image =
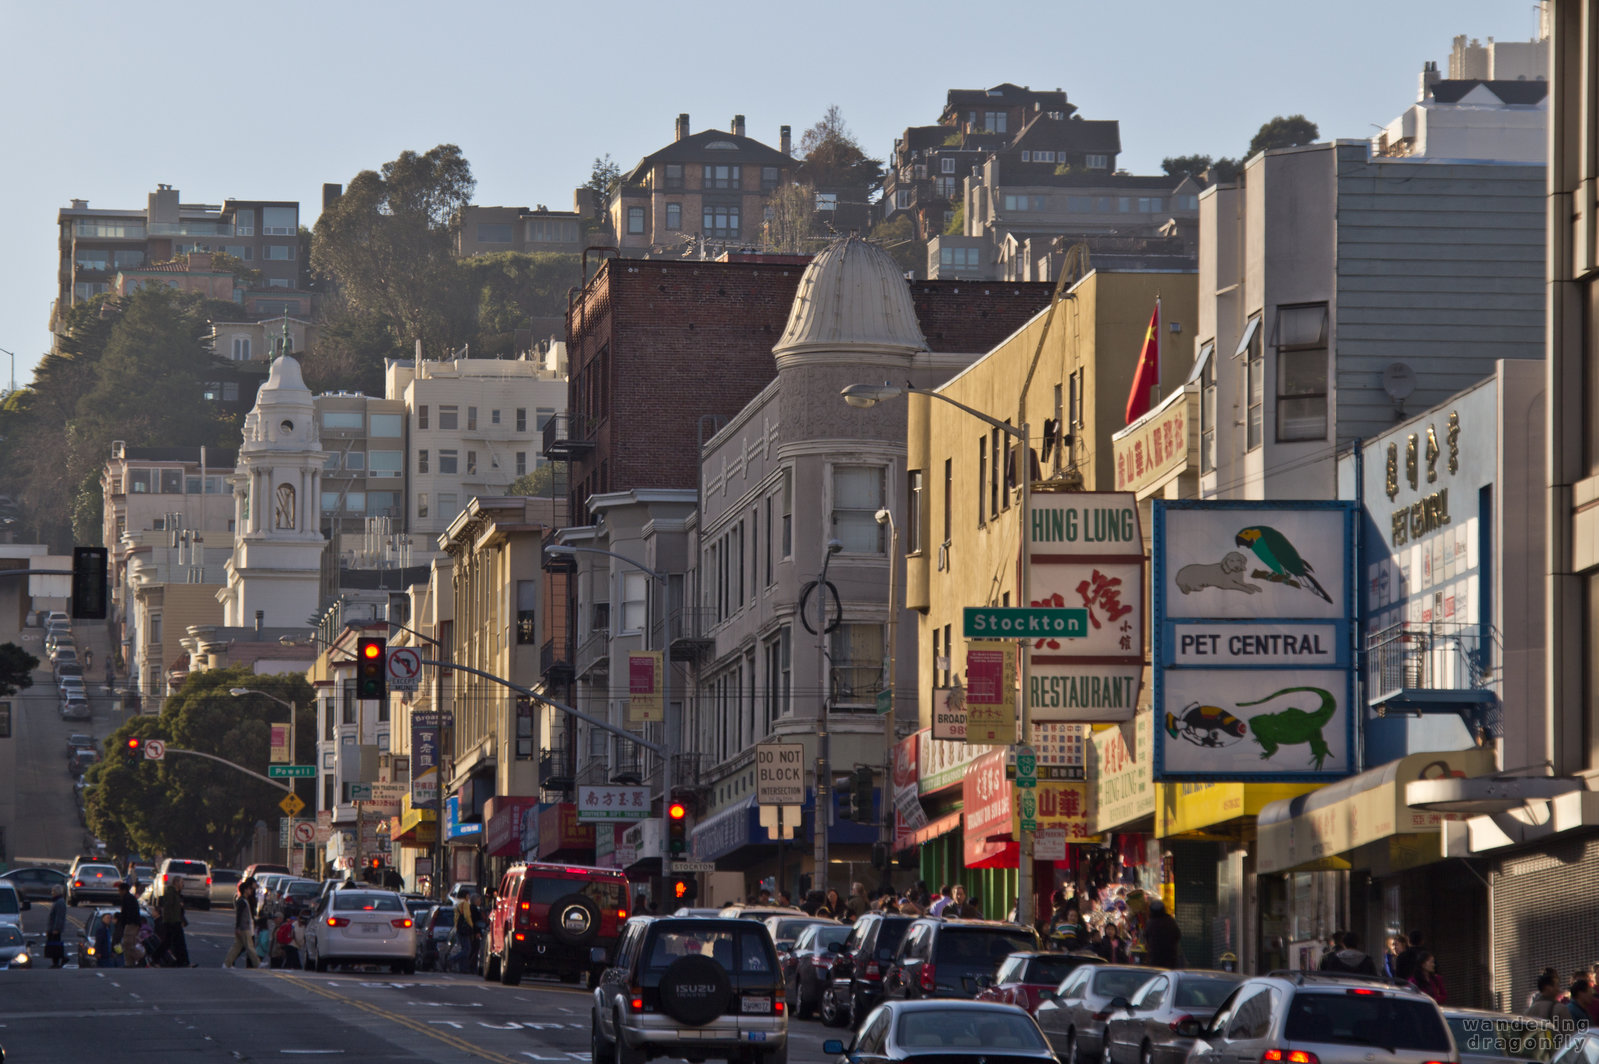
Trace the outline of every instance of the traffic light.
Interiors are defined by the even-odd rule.
[[[838,816],[848,820],[856,820],[853,793],[853,774],[834,777],[832,783],[832,790],[835,800],[835,806]]]
[[[144,758],[143,739],[130,736],[124,743],[124,753],[127,761],[136,762]]]
[[[75,619],[107,619],[107,588],[108,550],[102,547],[74,547],[71,584],[71,614]]]
[[[387,697],[386,676],[386,638],[363,637],[358,639],[357,650],[357,697],[363,699],[382,699]]]
[[[668,848],[670,857],[680,857],[687,854],[686,820],[687,808],[682,802],[673,802],[668,805],[667,815],[668,821]]]
[[[670,880],[670,892],[672,899],[681,905],[691,905],[697,898],[697,879],[690,877],[675,877]]]
[[[872,822],[873,816],[873,773],[870,767],[861,767],[855,772],[851,795],[852,819],[862,823]]]

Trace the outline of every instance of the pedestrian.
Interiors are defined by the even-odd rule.
[[[939,889],[938,896],[934,899],[929,912],[931,916],[941,916],[952,899],[952,887],[948,884],[943,884]]]
[[[450,956],[457,972],[468,973],[474,971],[477,948],[476,931],[469,895],[463,894],[456,902],[452,924],[452,947]]]
[[[1526,1011],[1527,1016],[1554,1021],[1558,1004],[1557,981],[1554,975],[1546,971],[1539,976],[1536,992]]]
[[[305,934],[309,919],[309,913],[302,912],[294,923],[292,930],[292,944],[285,949],[286,967],[300,969],[304,968],[303,959],[305,952]]]
[[[949,902],[942,911],[941,915],[946,918],[958,918],[981,919],[983,915],[981,909],[973,902],[968,900],[966,888],[960,884],[956,884],[951,887],[951,896]]]
[[[1408,981],[1413,974],[1419,955],[1423,952],[1424,934],[1418,930],[1412,930],[1408,937],[1408,946],[1396,957],[1394,977],[1401,981]]]
[[[1562,999],[1558,987],[1558,973],[1555,968],[1546,966],[1539,974],[1535,982],[1538,988],[1529,995],[1525,1011],[1533,1006],[1542,994],[1545,976],[1549,978],[1553,987],[1552,992],[1557,1003]]]
[[[1113,921],[1106,921],[1100,954],[1108,964],[1126,964],[1128,960],[1127,941],[1122,936],[1119,925]]]
[[[852,883],[850,896],[846,904],[851,914],[857,918],[865,914],[871,907],[863,882],[856,881]]]
[[[124,966],[121,952],[121,946],[117,939],[114,928],[114,916],[110,911],[102,914],[93,934],[93,946],[96,959],[96,968],[115,968]]]
[[[176,886],[171,884],[163,886],[158,907],[162,952],[170,954],[175,965],[188,968],[191,964],[187,949],[185,929],[187,922],[180,891]]]
[[[826,915],[836,918],[840,918],[848,911],[839,892],[836,888],[828,888],[826,892],[824,907],[827,911]]]
[[[132,890],[132,882],[124,879],[117,882],[119,897],[115,933],[121,944],[123,963],[127,966],[135,966],[138,959],[136,954],[143,922],[142,910]]]
[[[257,881],[251,876],[242,880],[237,888],[234,903],[234,942],[223,963],[223,967],[231,969],[242,954],[245,958],[247,968],[255,968],[260,966],[252,941],[254,928],[253,907]]]
[[[1567,1032],[1578,1032],[1586,1029],[1591,1023],[1591,1009],[1594,999],[1593,985],[1585,978],[1577,978],[1569,986],[1569,999],[1563,1006],[1565,1014],[1562,1018],[1564,1022],[1557,1025]],[[1555,1014],[1560,1016],[1558,1009]]]
[[[1341,933],[1342,948],[1323,957],[1320,966],[1320,971],[1371,975],[1376,976],[1376,967],[1371,957],[1359,949],[1361,937],[1354,931]]]
[[[1433,954],[1424,950],[1419,952],[1409,983],[1436,1001],[1440,1005],[1444,1004],[1447,997],[1441,976],[1437,972],[1436,960]],[[1587,984],[1586,980],[1580,982]]]
[[[779,890],[776,895],[776,904],[781,907],[792,908],[792,902],[790,894],[785,890]]]
[[[45,956],[50,959],[52,968],[62,968],[65,963],[65,950],[63,939],[67,922],[67,908],[64,896],[64,888],[58,884],[52,887],[52,898],[46,930]]]
[[[1405,947],[1405,940],[1400,936],[1394,936],[1389,939],[1383,960],[1383,974],[1390,979],[1397,979],[1397,959]]]
[[[909,893],[909,898],[922,912],[926,912],[933,900],[926,881],[918,879]]]
[[[1150,915],[1144,929],[1143,941],[1147,951],[1147,963],[1155,967],[1174,969],[1183,967],[1183,956],[1180,942],[1182,932],[1174,918],[1166,912],[1164,901],[1157,897],[1149,902]]]

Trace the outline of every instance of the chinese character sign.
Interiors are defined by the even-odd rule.
[[[270,729],[270,763],[293,763],[293,752],[290,746],[290,727],[286,724],[271,724]]]
[[[1017,741],[1017,710],[1015,698],[1016,668],[1016,644],[1011,642],[973,640],[967,643],[967,744],[1010,745]]]
[[[664,717],[661,687],[662,667],[662,654],[658,651],[636,651],[628,653],[629,697],[628,721],[632,723],[663,721]]]
[[[576,819],[581,822],[629,820],[643,820],[649,818],[650,808],[649,788],[642,786],[583,786],[577,787]]]

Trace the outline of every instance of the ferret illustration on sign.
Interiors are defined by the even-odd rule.
[[[1221,590],[1241,591],[1249,594],[1258,594],[1261,590],[1260,586],[1248,582],[1242,575],[1247,565],[1247,557],[1235,551],[1227,553],[1218,563],[1192,564],[1185,566],[1178,571],[1175,578],[1178,589],[1185,595],[1211,586]]]

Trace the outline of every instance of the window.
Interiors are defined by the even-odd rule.
[[[440,405],[438,409],[438,418],[440,430],[452,431],[459,429],[458,405]]]
[[[622,598],[619,633],[633,633],[646,631],[648,615],[649,576],[638,572],[623,572],[621,584]]]
[[[429,407],[426,405],[419,405],[416,410],[417,416],[417,426],[419,430],[427,430],[429,427]]]
[[[339,453],[329,453],[325,459],[323,468],[325,472],[336,471],[340,468],[340,457]]]
[[[366,509],[366,493],[362,491],[353,491],[345,493],[343,509],[347,512],[356,513],[364,513]]]
[[[1245,357],[1246,443],[1246,450],[1253,450],[1262,444],[1262,414],[1264,389],[1263,374],[1263,350],[1259,330],[1261,319],[1257,316],[1249,320],[1235,355]]]
[[[296,234],[298,226],[298,207],[263,207],[262,212],[262,234],[269,236],[292,236]]]
[[[112,264],[114,268],[120,269],[135,268],[143,265],[145,261],[145,253],[141,250],[117,250],[112,252]],[[247,246],[243,249],[246,254],[237,257],[249,260],[252,249]]]
[[[1090,153],[1085,156],[1085,167],[1089,169],[1108,169],[1109,165],[1108,154]]]
[[[520,645],[530,645],[536,642],[536,617],[538,605],[538,580],[518,580],[516,585],[517,603],[517,629],[516,642]]]
[[[392,477],[399,477],[403,471],[403,452],[396,450],[375,450],[367,453],[368,467],[373,476]]]
[[[365,416],[360,410],[323,410],[321,418],[322,428],[326,430],[362,430],[365,426]]]
[[[254,235],[255,214],[254,209],[248,210],[237,210],[234,215],[234,231],[236,235],[245,236]]]
[[[791,629],[786,626],[780,629],[776,637],[767,643],[766,652],[767,707],[766,714],[767,731],[772,723],[789,713],[791,708]]]
[[[842,624],[830,635],[830,689],[835,708],[840,704],[867,704],[875,706],[875,695],[882,687],[884,660],[883,626],[871,624]]]
[[[364,470],[366,457],[365,452],[353,451],[345,454],[345,468],[348,470],[353,470],[357,471]]]
[[[609,603],[603,602],[598,602],[591,605],[591,618],[590,631],[605,631],[609,629],[610,621],[610,612]]]
[[[988,439],[986,434],[979,437],[979,458],[977,482],[977,511],[979,528],[986,525],[986,511],[983,500],[984,490],[988,477]]]
[[[990,516],[996,518],[1001,510],[1009,508],[1009,496],[1002,486],[1006,463],[1002,456],[1002,445],[1008,443],[999,429],[995,428],[990,430],[990,474],[989,483],[990,505]]]
[[[667,163],[664,167],[664,188],[671,190],[681,190],[684,186],[684,168],[682,164]]]
[[[345,726],[358,724],[359,705],[356,693],[356,685],[354,680],[345,680],[342,684],[342,688],[340,701],[341,705],[340,723]]]
[[[438,460],[439,473],[443,475],[457,474],[459,470],[458,465],[458,451],[454,449],[439,449],[438,454]]]
[[[935,180],[935,192],[940,198],[953,199],[958,193],[957,179],[953,177],[941,176]]]
[[[1007,113],[1003,111],[990,111],[983,114],[983,131],[988,132],[1002,133],[1007,132]]]
[[[467,406],[467,431],[476,431],[478,427],[478,408],[475,406]]]
[[[895,192],[895,205],[896,209],[907,209],[911,206],[912,198],[912,190],[905,188],[897,188]]]
[[[342,497],[338,491],[322,492],[320,496],[321,511],[325,515],[335,514],[341,509]]]
[[[515,413],[515,431],[519,433],[525,433],[527,430],[527,413],[526,408],[516,408]]]
[[[916,554],[922,552],[922,509],[924,498],[924,479],[922,470],[910,470],[907,476],[908,483],[907,490],[908,498],[905,513],[905,526],[902,545],[906,554]]]
[[[740,208],[735,205],[706,204],[703,208],[702,227],[704,231],[713,235],[735,237],[740,234]]]
[[[981,267],[980,254],[980,249],[973,247],[940,247],[940,254],[941,266],[953,269],[976,269]]]
[[[514,453],[514,475],[519,477],[523,475],[527,472],[526,451],[518,451]]]
[[[417,518],[425,518],[429,517],[429,494],[426,492],[419,492],[416,496]]]
[[[1026,212],[1044,211],[1048,209],[1048,198],[1040,195],[1007,195],[1002,197],[1005,211]]]
[[[78,269],[100,271],[108,270],[110,263],[109,251],[100,249],[79,250],[75,256],[75,264]]]
[[[1274,994],[1270,988],[1263,988],[1235,1006],[1225,1034],[1228,1040],[1251,1040],[1263,1038],[1269,1033],[1274,1009]]]
[[[645,233],[645,209],[640,206],[627,208],[627,233],[636,235]]]
[[[703,189],[718,189],[735,190],[741,187],[740,175],[741,167],[734,165],[708,165],[704,165],[704,174]]]
[[[265,245],[262,250],[264,259],[270,261],[294,261],[296,256],[296,248],[292,245]]]
[[[183,494],[183,476],[181,470],[163,469],[160,473],[160,494]]]
[[[1182,211],[1197,211],[1198,207],[1198,195],[1180,195],[1175,197],[1176,205],[1176,209]]]
[[[1070,374],[1069,385],[1068,427],[1081,428],[1084,424],[1084,370],[1080,368],[1075,370]]]
[[[780,168],[773,166],[764,166],[762,170],[762,191],[770,192],[776,189],[780,181]]]
[[[682,229],[682,204],[674,202],[668,202],[665,207],[665,229],[676,231]]]
[[[233,337],[232,342],[232,359],[236,361],[245,361],[251,358],[251,339],[247,337]]]
[[[1164,210],[1164,200],[1160,197],[1140,197],[1138,200],[1138,211],[1145,213],[1157,213]]]
[[[478,243],[493,244],[510,244],[512,240],[512,225],[508,223],[479,223],[476,227],[477,234],[476,239]]]
[[[459,512],[459,497],[457,492],[440,492],[438,496],[438,504],[443,517],[452,517]]]
[[[427,474],[430,472],[429,467],[429,451],[426,449],[420,449],[417,453],[416,473],[421,474]]]
[[[792,556],[792,513],[793,509],[792,486],[792,470],[785,470],[782,478],[781,501],[781,558],[786,559]]]
[[[942,174],[954,174],[956,171],[956,160],[952,157],[945,157],[940,160],[940,166]]]
[[[572,220],[550,219],[530,219],[527,225],[528,240],[532,243],[575,243],[578,238],[577,222]]]
[[[1214,343],[1210,342],[1202,347],[1201,359],[1203,363],[1200,379],[1201,385],[1200,420],[1200,460],[1202,473],[1213,472],[1216,467],[1217,386],[1214,353]]]
[[[1277,441],[1325,440],[1328,429],[1328,311],[1326,303],[1282,306],[1277,309],[1274,345],[1277,352],[1276,395]]]
[[[535,427],[537,431],[542,432],[556,414],[555,409],[541,407],[536,409],[536,418]]]
[[[834,534],[842,543],[845,551],[861,553],[881,553],[884,549],[884,532],[874,516],[884,503],[884,470],[880,467],[852,466],[835,466],[833,470],[833,505],[832,522]]]
[[[399,438],[402,434],[403,427],[401,414],[373,414],[369,415],[369,427],[368,432],[370,436],[382,438]]]
[[[366,492],[366,513],[370,516],[400,516],[398,512],[399,496],[397,492],[370,492]]]
[[[466,455],[466,473],[470,475],[477,473],[477,456],[475,450],[467,450]],[[442,460],[442,452],[441,453],[441,462]]]

